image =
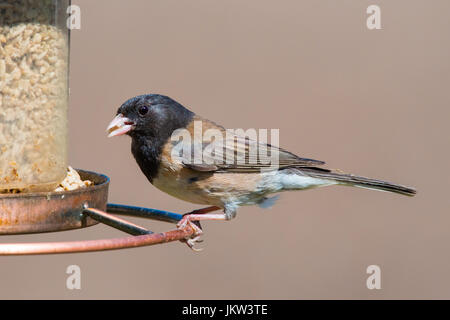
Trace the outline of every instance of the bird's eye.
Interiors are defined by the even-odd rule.
[[[149,109],[147,106],[140,106],[138,110],[138,111],[141,116],[145,116],[148,113]]]

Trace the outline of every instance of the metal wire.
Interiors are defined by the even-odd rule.
[[[132,235],[139,235],[152,234],[153,232],[142,227],[122,219],[115,217],[100,210],[89,208],[83,209],[83,213],[95,220],[99,222],[107,225]]]
[[[182,219],[183,215],[171,212],[160,210],[140,207],[132,206],[117,204],[107,204],[107,212],[122,215],[128,216],[139,217],[162,221],[172,223],[177,223]]]
[[[56,254],[86,252],[112,250],[146,246],[187,239],[193,236],[195,231],[188,225],[184,228],[161,233],[155,233],[142,227],[97,209],[93,208],[85,208],[82,213],[99,222],[133,235],[128,237],[111,239],[62,242],[24,243],[6,244],[0,244],[0,256],[9,255],[23,255]],[[182,219],[182,215],[175,213],[160,210],[144,208],[115,204],[108,204],[107,211],[118,214],[168,222],[175,223]]]

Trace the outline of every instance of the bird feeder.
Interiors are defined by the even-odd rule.
[[[0,0],[0,235],[23,234],[61,231],[87,227],[103,223],[132,235],[125,238],[69,242],[0,244],[0,255],[12,255],[79,252],[115,249],[148,245],[189,238],[195,232],[188,226],[183,229],[158,234],[105,212],[141,217],[174,223],[178,222],[182,216],[178,214],[157,210],[121,205],[107,204],[109,180],[105,175],[77,169],[81,179],[90,181],[94,185],[74,190],[57,190],[57,186],[64,180],[67,174],[67,124],[69,53],[69,30],[66,26],[66,14],[70,0]]]

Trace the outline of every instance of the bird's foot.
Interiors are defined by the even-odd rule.
[[[191,220],[190,218],[190,214],[187,214],[183,216],[183,217],[177,225],[177,228],[180,230],[184,229],[188,226],[193,229],[194,232],[193,232],[192,236],[185,239],[181,240],[182,242],[186,243],[187,246],[194,251],[198,252],[204,250],[202,249],[195,248],[196,243],[200,243],[204,241],[200,239],[203,232],[199,221]]]
[[[178,229],[184,229],[188,226],[194,230],[193,235],[181,241],[187,243],[188,247],[195,251],[201,251],[202,249],[195,248],[195,244],[202,242],[200,238],[203,233],[200,223],[201,220],[226,220],[225,214],[214,214],[208,213],[214,211],[221,209],[217,207],[209,207],[203,209],[195,210],[191,212],[184,215],[177,225]]]

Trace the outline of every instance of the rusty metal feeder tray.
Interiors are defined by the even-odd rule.
[[[70,253],[109,250],[145,246],[186,239],[193,235],[194,231],[189,225],[183,229],[177,229],[162,233],[154,233],[147,229],[117,217],[112,214],[145,218],[173,223],[177,223],[183,215],[165,211],[131,206],[107,203],[110,179],[104,175],[93,172],[77,169],[78,172],[83,180],[89,180],[94,182],[94,186],[72,191],[0,195],[0,235],[26,234],[63,231],[88,227],[101,223],[130,234],[126,237],[110,239],[63,242],[28,243],[0,244],[0,255],[20,255]]]

